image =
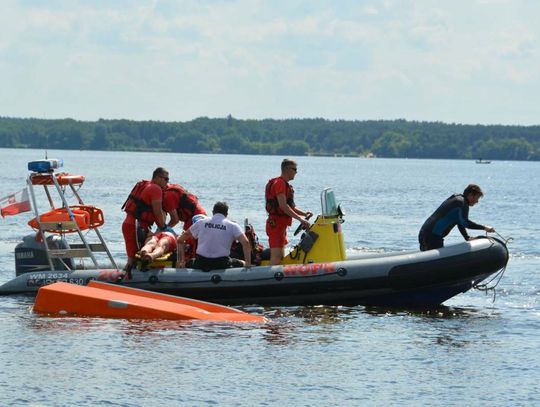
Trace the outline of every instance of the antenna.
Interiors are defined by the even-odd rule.
[[[45,159],[46,161],[48,157],[47,156],[48,140],[48,132],[46,135],[46,146],[45,155]]]

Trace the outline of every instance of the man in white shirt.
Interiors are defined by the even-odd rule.
[[[222,269],[230,267],[239,261],[229,257],[232,243],[237,239],[242,246],[245,261],[240,261],[243,267],[251,267],[251,246],[241,227],[236,223],[227,219],[228,211],[228,205],[224,202],[217,202],[213,208],[213,216],[197,221],[177,239],[178,268],[185,268],[184,246],[186,241],[191,238],[198,239],[198,243],[196,253],[196,258],[193,267],[208,271],[215,269]]]

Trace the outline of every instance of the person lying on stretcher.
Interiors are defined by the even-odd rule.
[[[168,226],[166,229],[158,231],[147,238],[144,245],[140,251],[141,262],[146,265],[152,263],[155,259],[159,258],[168,253],[174,252],[176,249],[176,235],[173,229]]]
[[[140,257],[143,268],[147,266],[157,259],[169,253],[174,253],[177,249],[177,235],[171,227],[166,227],[163,229],[158,231],[147,238],[144,245],[140,251]],[[184,256],[188,261],[195,257],[194,250],[196,247],[196,241],[194,240],[186,244]],[[192,217],[192,225],[202,219],[206,218],[206,216],[198,214]]]

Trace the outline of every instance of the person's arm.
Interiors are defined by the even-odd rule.
[[[251,267],[251,245],[249,241],[244,233],[243,233],[237,237],[237,239],[240,243],[242,245],[244,257],[245,265],[245,267]]]
[[[314,215],[313,214],[313,213],[309,211],[303,211],[296,207],[292,208],[290,208],[294,211],[300,216],[301,216],[305,218],[309,218]]]
[[[151,204],[156,224],[157,225],[159,229],[163,229],[165,226],[165,218],[164,213],[162,207],[162,201],[160,198],[159,200],[155,199],[157,200],[152,200]]]
[[[464,239],[468,241],[474,239],[474,237],[470,237],[467,232],[465,228],[476,230],[483,230],[490,233],[494,233],[495,229],[490,226],[486,226],[476,223],[472,221],[468,218],[468,210],[464,208],[459,212],[458,228]]]
[[[301,210],[299,214],[292,208],[287,204],[286,198],[285,194],[279,194],[277,195],[277,199],[279,206],[279,208],[287,215],[299,221],[306,228],[310,227],[309,226],[309,222],[301,217],[306,215]]]
[[[187,239],[193,238],[193,236],[189,230],[185,230],[177,239],[177,268],[185,268],[185,243]]]
[[[179,223],[179,218],[178,213],[176,209],[171,210],[173,211],[168,212],[170,219],[168,225],[169,227],[173,227]]]
[[[458,224],[458,228],[464,239],[468,241],[469,240],[471,240],[471,238],[468,234],[465,227],[460,224]]]

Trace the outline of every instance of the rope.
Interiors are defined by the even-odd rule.
[[[502,268],[495,273],[489,281],[477,284],[473,284],[473,288],[486,293],[486,296],[489,291],[493,291],[493,298],[492,302],[494,303],[496,299],[496,289],[500,282],[506,270],[507,264],[505,264]],[[497,232],[494,232],[504,243],[506,247],[508,243],[514,239],[511,237],[506,238],[501,235]]]

